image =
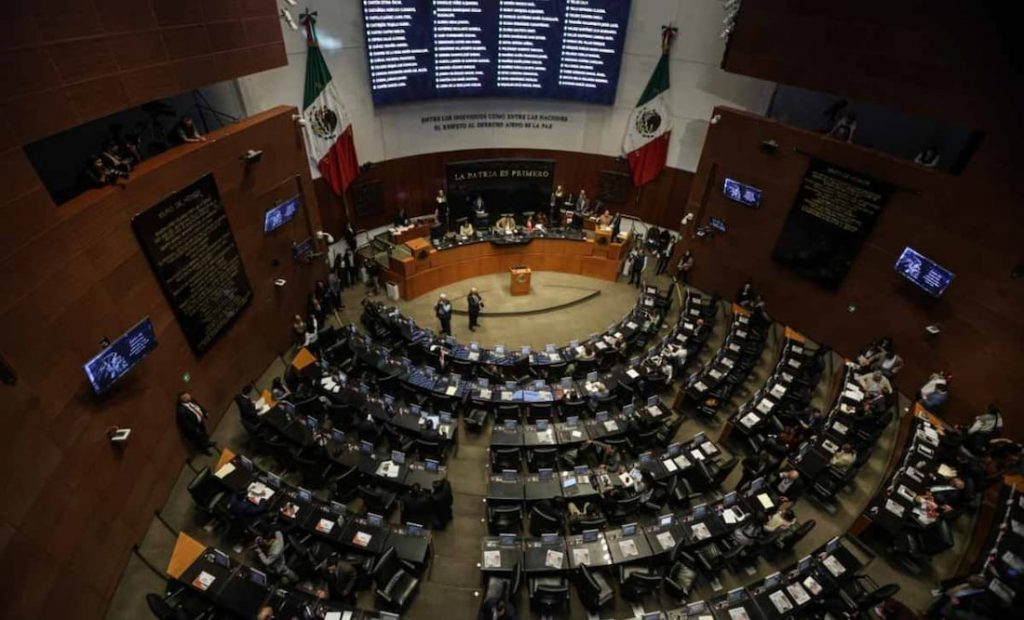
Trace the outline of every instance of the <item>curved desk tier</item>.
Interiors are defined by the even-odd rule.
[[[592,239],[548,238],[526,238],[514,243],[487,240],[470,242],[437,251],[422,238],[409,243],[413,256],[391,257],[389,268],[384,271],[383,278],[399,285],[401,299],[410,300],[430,291],[468,278],[495,273],[507,273],[513,266],[527,265],[534,271],[552,271],[570,273],[615,282],[627,254],[629,243],[608,243],[606,237],[599,243]]]

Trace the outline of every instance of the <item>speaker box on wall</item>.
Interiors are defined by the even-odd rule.
[[[625,203],[628,199],[629,191],[632,186],[632,180],[629,174],[613,171],[601,171],[599,177],[599,187],[597,199],[605,203]]]

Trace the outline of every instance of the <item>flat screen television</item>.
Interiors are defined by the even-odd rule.
[[[954,278],[954,274],[925,256],[908,246],[903,251],[897,261],[895,267],[896,272],[935,298],[941,296]]]
[[[752,208],[759,208],[761,199],[761,190],[757,188],[744,184],[730,178],[726,178],[723,187],[723,193],[728,199]]]
[[[297,195],[289,199],[276,205],[265,212],[264,221],[264,233],[268,234],[292,220],[296,215],[299,209],[300,197],[301,196]]]
[[[146,317],[114,341],[84,365],[85,374],[96,395],[102,394],[140,362],[145,356],[157,346],[154,330],[150,319]]]

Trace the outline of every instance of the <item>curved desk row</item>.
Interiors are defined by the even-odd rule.
[[[508,272],[514,266],[525,265],[536,271],[552,271],[576,274],[608,281],[616,280],[628,251],[628,243],[610,242],[603,236],[597,239],[547,238],[525,238],[515,243],[486,240],[470,242],[440,250],[436,249],[422,238],[408,242],[412,256],[391,257],[389,267],[384,272],[384,279],[397,284],[403,299],[410,300],[430,291],[465,279],[488,274]]]

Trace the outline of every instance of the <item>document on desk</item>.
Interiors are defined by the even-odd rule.
[[[700,449],[708,456],[712,456],[718,452],[718,450],[714,443],[710,441],[705,441],[700,445]]]
[[[722,516],[725,523],[731,525],[736,523],[738,519],[735,514],[731,508],[722,511]]]
[[[823,564],[833,577],[838,577],[846,571],[845,567],[832,555],[828,555],[823,561]]]
[[[647,407],[647,411],[651,417],[657,418],[663,414],[661,408],[656,405],[651,405]]]
[[[847,434],[848,428],[846,425],[841,422],[837,420],[833,424],[833,428],[838,434],[843,435]]]
[[[193,580],[192,585],[197,589],[201,591],[207,590],[215,581],[215,576],[202,570],[199,575]]]
[[[484,551],[484,569],[500,568],[502,564],[501,559],[501,552],[497,550]]]
[[[684,454],[678,454],[673,460],[680,469],[685,469],[690,467],[691,463]]]
[[[563,566],[564,556],[563,552],[554,550],[547,550],[545,558],[545,566],[555,569],[561,569]]]
[[[513,399],[514,393],[509,391],[502,391],[501,394],[501,400],[504,401],[510,401]]]
[[[372,535],[368,533],[360,531],[357,531],[352,540],[353,544],[362,547],[366,547],[370,542],[372,538]]]
[[[614,420],[606,420],[603,425],[605,429],[611,432],[616,432],[619,428],[617,422]]]
[[[574,430],[571,433],[571,437],[574,439],[578,439],[583,437],[582,432],[578,430]]]
[[[479,389],[479,398],[483,400],[490,400],[492,397],[492,391],[489,389]]]
[[[737,607],[739,608],[729,609],[729,615],[732,620],[750,620],[749,616],[745,609],[741,607]]]
[[[215,475],[217,478],[224,479],[236,470],[235,466],[229,462],[223,465],[216,471]]]
[[[446,395],[451,396],[455,395],[457,391],[457,386],[453,385],[451,385],[446,388],[445,393]]]
[[[711,534],[707,526],[703,523],[697,523],[691,525],[691,531],[697,540],[704,540],[710,538]]]
[[[590,565],[590,557],[589,550],[584,548],[578,548],[572,550],[574,564],[578,565],[585,564]]]
[[[814,578],[809,576],[810,577],[805,578],[802,583],[806,588],[812,595],[816,596],[822,592],[822,588]]]
[[[759,423],[761,419],[755,413],[751,412],[745,415],[740,419],[740,423],[747,428],[751,428]]]
[[[690,452],[694,459],[701,461],[705,460],[705,456],[700,449],[694,449],[690,451]]]
[[[905,510],[905,507],[891,499],[887,499],[885,505],[885,509],[890,512],[901,518],[904,514]]]
[[[764,414],[770,413],[774,406],[774,403],[770,400],[766,398],[761,399],[756,407],[757,410]]]
[[[724,376],[724,373],[720,371],[715,368],[711,368],[708,373],[712,378],[717,380]]]
[[[537,434],[538,443],[547,444],[554,444],[555,442],[553,430],[549,428],[548,430],[542,431],[538,431]]]
[[[770,393],[771,395],[777,398],[782,398],[785,394],[787,390],[786,386],[780,383],[777,383],[771,388]]]
[[[663,549],[674,549],[676,542],[670,532],[665,532],[659,533],[656,537],[656,539]]]
[[[637,371],[631,368],[630,369],[626,371],[627,377],[628,376],[632,379],[637,379],[640,375]]]
[[[270,499],[274,495],[275,491],[260,481],[257,481],[250,484],[247,490],[247,496],[250,501],[256,504]]]
[[[769,494],[762,493],[757,496],[757,499],[763,508],[767,510],[772,508],[774,505]]]
[[[325,534],[329,534],[332,530],[335,525],[335,522],[330,520],[324,519],[320,519],[317,524],[315,528],[318,532]]]
[[[784,591],[780,590],[769,595],[769,599],[777,610],[781,613],[785,614],[792,609],[792,605]]]
[[[915,500],[916,494],[906,486],[901,484],[897,490],[897,494],[902,497],[909,502],[913,502]]]
[[[949,479],[953,478],[957,476],[957,470],[952,468],[945,464],[941,464],[939,467],[937,472],[939,476]]]
[[[480,353],[477,351],[470,351],[467,357],[471,361],[478,361],[480,357]]]
[[[694,384],[694,388],[702,392],[707,391],[708,388],[706,384],[701,381],[699,381]]]
[[[672,459],[663,459],[662,463],[668,473],[673,473],[678,470],[678,467]]]
[[[624,557],[627,558],[638,556],[639,552],[635,541],[631,539],[627,539],[618,541],[620,550]]]
[[[797,582],[788,585],[786,589],[797,605],[801,606],[810,601],[810,597],[807,592],[801,584]]]

